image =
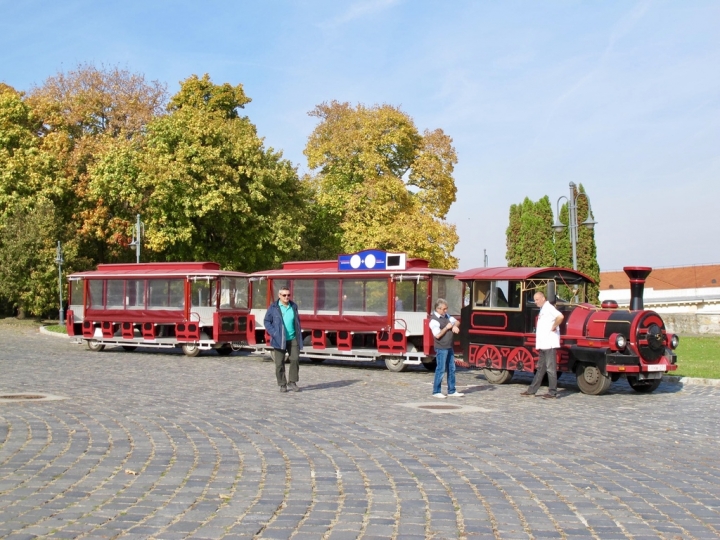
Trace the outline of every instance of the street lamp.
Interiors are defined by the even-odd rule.
[[[60,326],[64,325],[64,311],[63,306],[62,283],[62,265],[64,261],[62,249],[60,240],[58,241],[57,246],[55,262],[58,266],[59,274],[59,321]]]
[[[556,232],[561,233],[567,226],[569,229],[572,249],[573,265],[573,269],[577,271],[577,248],[578,234],[577,211],[577,202],[582,195],[586,198],[588,205],[588,217],[581,225],[591,229],[598,223],[592,219],[592,214],[589,197],[584,193],[578,191],[576,196],[576,185],[570,181],[570,198],[564,196],[560,196],[557,202],[557,217],[553,227]],[[560,200],[565,198],[568,203],[568,225],[563,224],[559,219],[560,213]]]
[[[136,219],[136,223],[131,242],[128,245],[136,248],[136,262],[140,264],[141,241],[141,237],[144,236],[144,225],[141,221],[141,215],[137,213]]]

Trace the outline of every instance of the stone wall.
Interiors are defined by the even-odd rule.
[[[720,335],[720,314],[702,314],[680,313],[664,313],[660,314],[664,321],[668,331],[681,335],[685,334],[708,335]]]

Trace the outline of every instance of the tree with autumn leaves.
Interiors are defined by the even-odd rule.
[[[309,167],[315,173],[307,179],[312,189],[312,205],[309,210],[311,216],[306,237],[306,250],[321,257],[333,257],[342,252],[354,252],[370,247],[392,251],[407,252],[410,256],[426,258],[434,268],[457,268],[458,261],[452,254],[458,238],[455,228],[444,220],[457,194],[452,174],[457,158],[451,139],[439,129],[420,133],[411,118],[397,107],[382,105],[368,107],[333,101],[319,105],[310,114],[320,120],[309,139],[305,152]]]
[[[26,95],[0,83],[0,300],[37,315],[50,311],[56,303],[55,244],[62,240],[67,272],[91,268],[101,262],[131,262],[134,254],[128,247],[136,215],[141,213],[145,228],[143,261],[215,260],[225,268],[248,271],[279,266],[283,260],[334,258],[339,253],[371,247],[408,252],[411,256],[426,257],[436,266],[450,268],[458,264],[451,254],[458,239],[455,229],[444,220],[456,194],[452,173],[456,158],[450,139],[440,130],[419,133],[410,116],[391,106],[355,107],[334,102],[318,106],[311,114],[321,119],[305,150],[313,174],[299,179],[295,167],[273,148],[266,148],[255,127],[241,112],[250,101],[241,85],[215,84],[207,77],[192,76],[181,82],[180,91],[169,100],[165,86],[124,70],[81,65],[77,70],[58,74]]]

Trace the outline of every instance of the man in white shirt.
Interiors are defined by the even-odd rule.
[[[556,349],[560,347],[560,334],[559,327],[565,317],[552,305],[548,302],[543,292],[537,291],[534,296],[535,303],[540,309],[536,329],[536,348],[539,353],[539,359],[535,376],[528,390],[520,394],[524,396],[534,396],[539,388],[546,371],[548,376],[548,393],[540,396],[547,399],[557,399],[557,362]]]

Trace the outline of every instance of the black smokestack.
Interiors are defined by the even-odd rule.
[[[630,280],[631,295],[630,306],[630,310],[641,310],[644,308],[643,301],[643,297],[644,285],[647,277],[653,269],[649,267],[624,267],[623,269]]]

